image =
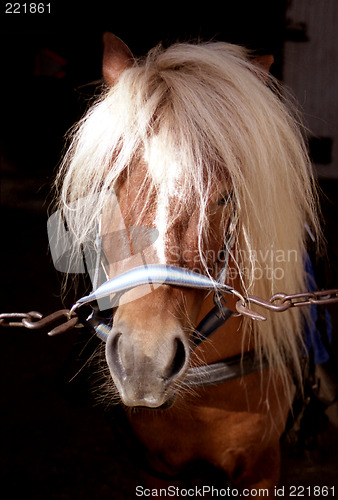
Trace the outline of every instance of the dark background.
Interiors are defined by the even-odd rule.
[[[136,55],[141,55],[160,41],[167,44],[177,40],[214,39],[243,44],[252,49],[275,54],[273,73],[282,80],[283,42],[291,35],[285,27],[285,1],[254,2],[250,1],[192,3],[182,12],[183,4],[162,3],[154,7],[147,4],[116,6],[116,2],[67,2],[55,0],[51,2],[51,14],[5,14],[5,1],[1,5],[0,25],[1,55],[1,161],[0,167],[1,241],[1,299],[0,312],[40,310],[45,315],[63,307],[70,307],[75,297],[60,298],[62,277],[54,270],[48,251],[46,224],[52,196],[52,183],[62,152],[66,130],[83,114],[95,92],[95,84],[101,77],[102,32],[109,30],[121,37]],[[88,353],[79,354],[87,339],[78,338],[76,333],[48,339],[44,333],[15,328],[0,330],[1,354],[1,483],[5,498],[50,499],[96,499],[133,498],[136,473],[133,449],[127,449],[119,424],[119,412],[107,419],[102,407],[94,402],[87,390],[88,370],[70,382]],[[338,441],[334,420],[322,425],[325,420],[321,424],[317,444],[310,449],[284,450],[281,484],[335,485]],[[338,286],[336,224],[338,209],[337,180],[319,180],[329,258],[325,273],[321,272],[324,286]],[[334,324],[333,350],[337,353],[337,307],[330,306]],[[78,354],[82,361],[75,361]]]

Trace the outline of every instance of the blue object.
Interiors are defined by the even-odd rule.
[[[329,360],[329,354],[324,344],[321,333],[317,326],[318,312],[318,306],[314,305],[311,308],[311,317],[312,321],[310,326],[306,326],[304,334],[304,343],[308,354],[312,348],[313,351],[315,364],[322,364]],[[310,259],[307,255],[305,262],[305,268],[309,278],[309,291],[316,291],[316,285],[313,267]],[[331,316],[327,310],[325,310],[325,315],[326,331],[329,342],[331,343],[332,333],[332,329]]]

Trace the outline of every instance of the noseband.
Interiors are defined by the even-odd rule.
[[[90,305],[99,300],[113,295],[111,302],[111,308],[117,307],[119,300],[124,293],[136,287],[144,285],[165,285],[213,291],[215,305],[196,327],[193,338],[194,348],[207,339],[227,321],[235,313],[227,307],[223,295],[228,294],[236,296],[239,300],[244,302],[242,295],[232,287],[221,283],[210,277],[205,276],[181,267],[175,266],[151,264],[134,268],[115,277],[105,282],[90,294],[78,300],[71,309],[71,313],[84,305]],[[261,364],[256,361],[254,353],[251,352],[241,355],[208,365],[196,367],[189,367],[184,382],[188,387],[198,387],[212,385],[228,381],[251,373],[261,368]],[[108,320],[96,309],[82,322],[103,341],[106,342],[111,329],[109,325],[112,315]]]

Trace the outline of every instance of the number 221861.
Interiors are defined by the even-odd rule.
[[[8,14],[51,14],[51,3],[22,3],[15,2],[17,3],[5,3],[5,13]]]

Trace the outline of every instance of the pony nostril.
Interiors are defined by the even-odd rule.
[[[108,336],[108,341],[106,347],[106,357],[108,364],[111,369],[113,368],[116,373],[121,376],[124,374],[125,370],[122,363],[119,350],[119,342],[123,333],[116,333],[110,340]]]
[[[186,359],[186,353],[184,345],[182,341],[178,338],[175,339],[176,349],[171,365],[168,369],[168,372],[165,378],[168,380],[172,379],[172,378],[180,372],[184,366]]]

